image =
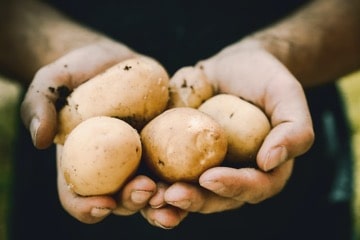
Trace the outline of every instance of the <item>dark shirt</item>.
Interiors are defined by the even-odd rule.
[[[80,22],[102,32],[122,42],[140,52],[156,58],[163,64],[170,73],[185,65],[191,65],[200,59],[211,56],[224,47],[240,39],[247,34],[266,26],[285,16],[306,1],[302,0],[294,0],[288,1],[284,0],[276,1],[243,0],[237,1],[226,0],[218,1],[212,0],[208,1],[172,0],[138,1],[104,1],[100,4],[95,1],[88,1],[82,0],[69,2],[54,0],[51,1],[59,9]]]

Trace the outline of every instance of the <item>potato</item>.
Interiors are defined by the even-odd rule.
[[[148,123],[142,130],[140,134],[143,147],[143,158],[151,170],[160,178],[168,182],[184,181],[189,182],[195,182],[204,171],[210,168],[221,164],[227,151],[227,141],[225,133],[218,123],[205,114],[193,108],[182,107],[167,110]]]
[[[89,118],[96,116],[104,116],[115,117],[124,120],[137,129],[141,129],[147,122],[162,112],[166,108],[169,97],[168,88],[169,77],[165,69],[157,62],[149,58],[141,57],[122,61],[107,70],[84,83],[74,90],[67,98],[67,104],[63,107],[59,113],[59,126],[57,135],[54,142],[58,144],[63,144],[66,137],[77,124]]]
[[[213,96],[214,92],[213,88],[211,84],[204,73],[200,68],[192,67],[184,67],[176,72],[170,80],[169,85],[170,100],[169,101],[169,108],[180,107],[189,107],[196,108],[207,99]]]
[[[227,134],[228,142],[228,152],[226,156],[226,162],[233,164],[247,164],[255,161],[257,153],[267,135],[271,128],[269,121],[265,114],[256,106],[238,97],[227,94],[219,94],[209,99],[201,105],[198,109],[203,112],[209,115],[219,123]]]
[[[137,131],[124,121],[114,118],[103,116],[98,117],[93,117],[86,120],[77,125],[69,135],[64,144],[62,155],[60,159],[60,166],[61,172],[70,188],[77,194],[85,196],[111,194],[119,190],[127,179],[136,171],[140,162],[142,151],[140,137]]]

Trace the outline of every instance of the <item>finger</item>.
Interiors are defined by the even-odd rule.
[[[165,229],[171,229],[179,225],[184,218],[189,214],[185,211],[175,207],[168,205],[161,208],[153,209],[155,208],[147,207],[141,210],[142,215],[151,225]]]
[[[201,186],[221,196],[235,199],[239,201],[250,203],[258,203],[279,193],[285,186],[292,172],[293,164],[294,160],[289,160],[284,163],[270,172],[266,172],[253,168],[243,168],[237,169],[233,168],[221,167],[213,168],[207,171],[201,176],[199,181]]]
[[[208,190],[195,185],[180,182],[174,184],[168,188],[165,194],[165,201],[171,205],[190,212],[194,212],[205,213],[203,214],[218,212],[232,209],[237,208],[243,205],[245,203],[226,197],[220,196]]]
[[[114,214],[119,215],[131,215],[137,212],[141,209],[145,207],[148,203],[151,197],[155,194],[156,190],[156,184],[149,178],[143,175],[137,176],[124,186],[119,196],[119,202],[117,208],[113,212]]]
[[[24,100],[21,105],[21,115],[25,126],[29,129],[34,146],[40,149],[44,149],[50,146],[56,133],[57,127],[57,113],[55,107],[51,101],[45,97],[40,93],[30,93],[30,91],[33,91],[31,86]]]
[[[313,143],[314,139],[314,134],[312,122],[305,95],[300,85],[297,81],[290,81],[282,75],[278,77],[278,84],[270,84],[265,96],[265,102],[268,102],[265,107],[265,111],[270,118],[272,126],[272,129],[259,150],[257,157],[257,165],[266,172],[276,167],[286,160],[295,158],[309,150]]]
[[[56,132],[56,110],[59,110],[66,100],[66,98],[75,87],[118,62],[132,56],[129,51],[121,51],[121,55],[109,47],[109,42],[103,43],[99,43],[95,45],[91,45],[75,50],[60,58],[56,61],[40,69],[36,74],[31,84],[28,89],[21,107],[21,116],[25,126],[29,128],[35,146],[40,149],[48,147],[51,144]],[[116,49],[117,45],[111,44]]]
[[[58,182],[57,180],[58,188],[58,192],[61,204],[66,211],[72,216],[78,220],[84,223],[91,224],[96,223],[101,221],[112,212],[112,210],[116,208],[116,203],[114,199],[108,196],[98,196],[84,197],[80,196],[73,192],[71,190],[66,183],[65,179],[63,175],[60,170],[59,164],[61,155],[62,146],[58,145],[57,148],[58,175]]]
[[[150,207],[155,209],[157,208],[160,208],[166,205],[166,203],[164,199],[164,194],[168,185],[164,183],[160,182],[158,182],[157,185],[157,190],[155,194],[151,199],[149,202]]]

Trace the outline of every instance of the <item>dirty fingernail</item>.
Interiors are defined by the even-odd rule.
[[[92,208],[91,212],[91,216],[98,218],[104,217],[110,214],[112,210],[111,210],[107,208],[100,208],[94,207],[96,208]]]
[[[268,153],[266,161],[264,165],[264,171],[269,171],[278,166],[282,163],[287,160],[288,156],[288,154],[286,148],[283,146],[281,146],[274,149],[273,149]]]

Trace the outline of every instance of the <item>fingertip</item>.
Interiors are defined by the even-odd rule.
[[[27,96],[23,102],[22,101],[20,112],[22,121],[27,129],[29,130],[32,141],[34,146],[38,149],[45,149],[49,147],[53,142],[57,129],[57,112],[52,102],[43,97],[39,97]]]
[[[295,126],[285,125],[279,126],[273,129],[270,133],[266,138],[258,153],[257,158],[257,164],[261,170],[266,171],[270,171],[277,167],[286,161],[297,157],[305,153],[312,147],[315,137],[314,132],[311,126],[303,126],[299,127]]]
[[[90,212],[91,216],[95,218],[99,218],[102,219],[110,214],[111,214],[112,210],[108,208],[105,208],[96,207],[92,208]]]
[[[97,223],[101,221],[113,212],[116,208],[116,202],[111,198],[107,196],[103,196],[83,197],[80,196],[72,197],[67,196],[67,198],[62,200],[62,204],[65,210],[72,216],[76,219],[83,223],[90,224]]]
[[[285,146],[277,146],[277,147],[270,149],[267,153],[264,160],[258,162],[258,166],[263,170],[267,172],[268,171],[270,171],[284,162],[288,159],[288,152]]]
[[[147,203],[152,196],[153,196],[154,192],[154,191],[135,190],[134,190],[131,194],[130,197],[131,201],[136,204],[142,204]]]
[[[30,123],[29,128],[29,129],[34,146],[37,146],[37,136],[38,130],[40,126],[40,122],[39,119],[35,118],[33,118]]]
[[[36,126],[38,123],[38,127],[33,129],[35,130],[30,129],[31,134],[33,143],[36,148],[41,149],[45,149],[51,146],[53,143],[54,138],[56,134],[56,124],[52,123],[50,124],[45,122],[41,124],[39,123],[41,122],[36,123],[37,121],[38,120],[34,120],[31,122],[35,121],[34,125]]]

